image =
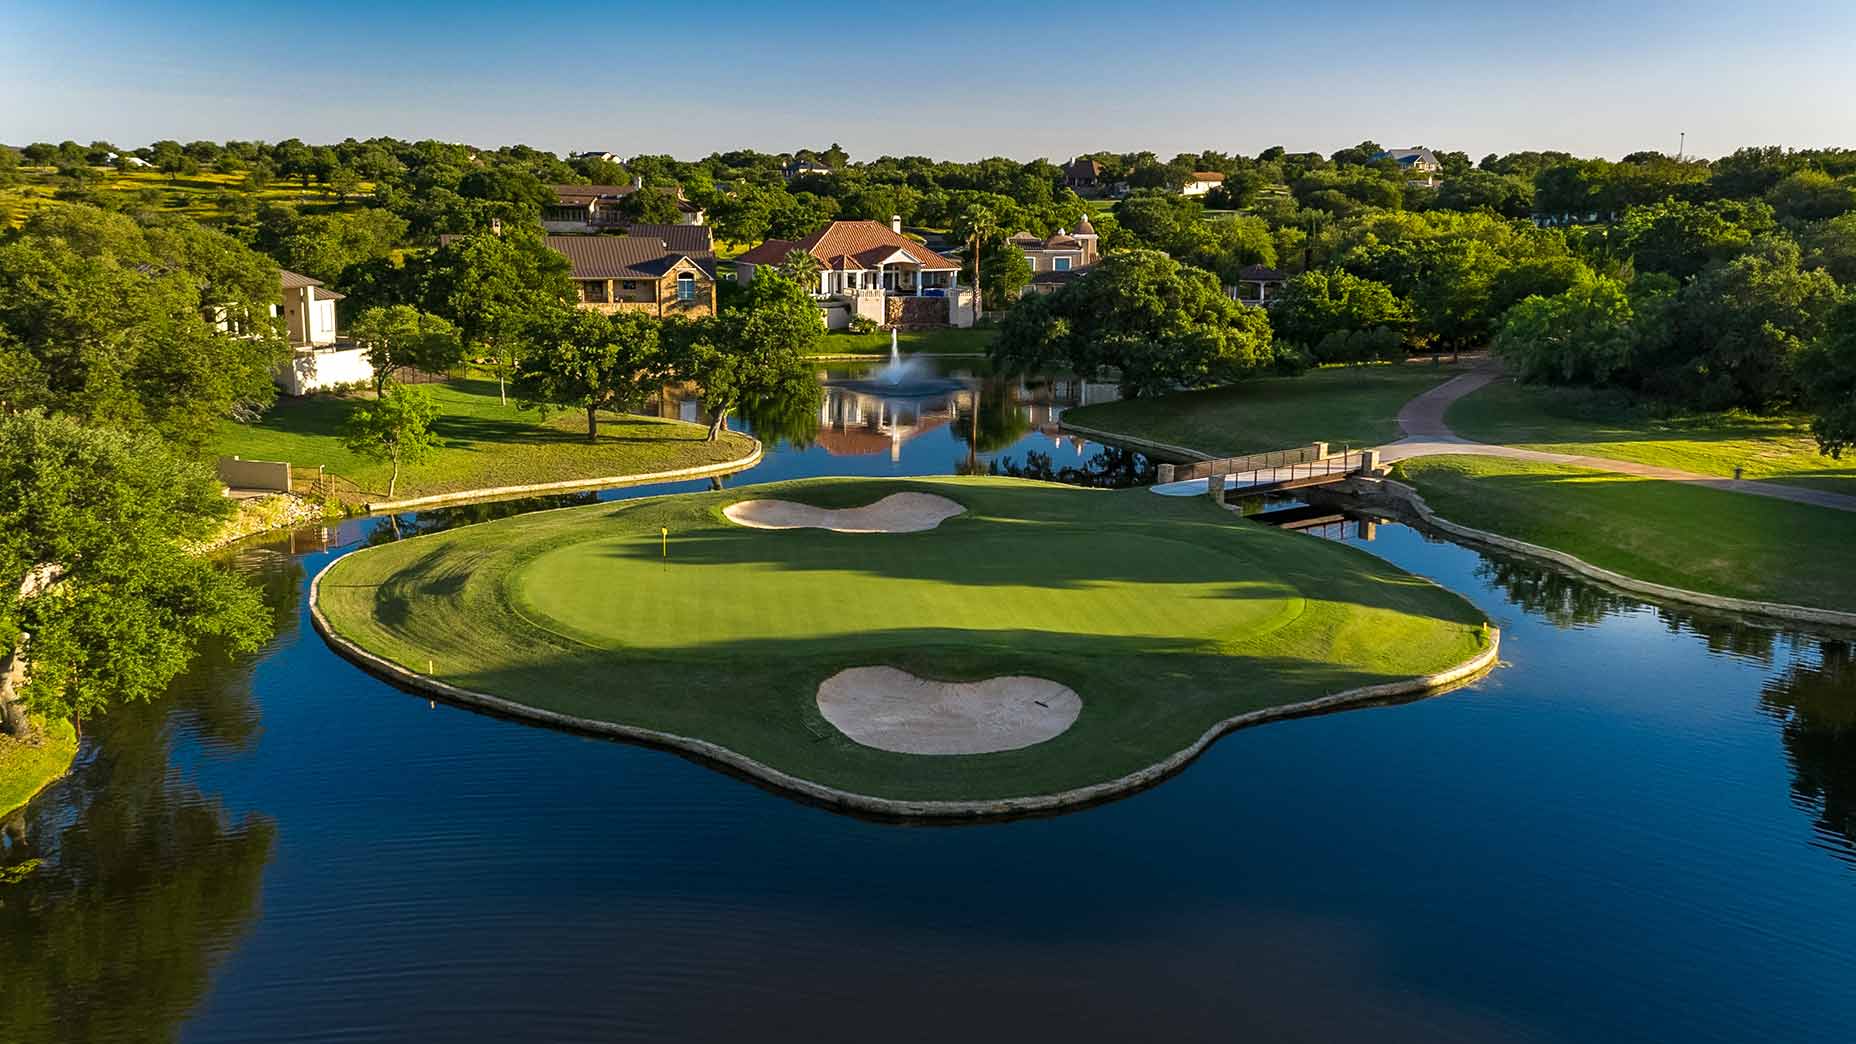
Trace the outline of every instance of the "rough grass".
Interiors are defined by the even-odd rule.
[[[1325,368],[1294,377],[1260,379],[1211,389],[1089,406],[1066,411],[1064,419],[1095,429],[1172,444],[1215,456],[1239,455],[1326,440],[1337,449],[1381,444],[1398,439],[1397,412],[1408,400],[1460,373],[1460,368],[1436,366],[1428,362]]]
[[[1501,380],[1455,402],[1446,420],[1459,435],[1479,441],[1637,462],[1729,478],[1739,466],[1746,477],[1856,495],[1856,456],[1839,461],[1820,454],[1809,432],[1810,417],[1801,415],[1762,416],[1745,413],[1657,413],[1620,395],[1581,389],[1555,389]]]
[[[243,189],[244,174],[221,174],[210,170],[173,178],[154,170],[136,169],[92,168],[98,176],[87,188],[100,195],[114,197],[116,202],[141,206],[145,194],[159,213],[181,215],[210,224],[228,217],[218,198],[226,192],[246,196],[255,202],[291,203],[307,213],[360,207],[359,198],[372,192],[372,185],[366,182],[346,203],[314,186],[305,192],[297,182],[281,180],[253,193]],[[30,213],[43,207],[63,205],[56,197],[60,179],[54,167],[22,167],[20,183],[0,188],[0,223],[10,226],[21,224]]]
[[[322,580],[319,604],[339,632],[374,652],[457,685],[561,712],[709,739],[794,775],[892,799],[980,799],[1045,793],[1115,778],[1170,756],[1226,716],[1433,672],[1469,659],[1485,642],[1483,617],[1463,599],[1358,550],[1246,523],[1206,501],[983,478],[898,480],[839,477],[533,514],[369,550],[344,558]],[[957,682],[1023,672],[1074,687],[1085,701],[1079,721],[1061,737],[1021,751],[944,758],[886,753],[852,743],[817,713],[816,686],[843,667],[882,664]],[[727,523],[720,508],[737,500],[779,496],[833,508],[863,505],[904,489],[949,496],[969,511],[926,533],[896,535],[754,530]],[[660,557],[660,526],[670,530],[669,557]]]
[[[65,772],[74,758],[78,743],[75,731],[69,722],[62,720],[47,722],[33,719],[40,733],[37,743],[23,742],[0,734],[0,817],[24,804],[40,790]]]
[[[1398,464],[1396,475],[1416,486],[1436,513],[1452,521],[1570,553],[1590,563],[1638,579],[1711,594],[1848,611],[1856,608],[1856,544],[1848,539],[1853,521],[1847,512],[1690,485],[1562,465],[1458,455],[1412,459]]]
[[[901,331],[897,335],[898,348],[902,353],[986,354],[998,334],[995,326],[977,326],[966,328],[941,328]],[[885,330],[868,334],[837,332],[827,334],[821,341],[818,350],[821,355],[864,354],[887,357],[890,350],[890,333]]]
[[[645,473],[738,459],[752,446],[748,438],[729,432],[716,442],[707,442],[704,426],[635,415],[601,414],[599,442],[586,443],[584,412],[558,411],[546,416],[499,403],[494,381],[468,378],[427,385],[442,412],[432,426],[443,446],[424,462],[403,467],[395,498],[495,487]],[[300,398],[283,397],[254,424],[223,421],[212,449],[215,453],[264,460],[282,460],[311,469],[321,466],[349,481],[338,489],[350,500],[384,500],[391,465],[370,460],[343,446],[342,423],[363,398],[314,394]]]

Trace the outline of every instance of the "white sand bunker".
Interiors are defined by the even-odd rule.
[[[843,533],[907,533],[933,529],[945,520],[963,513],[965,509],[955,501],[936,495],[914,492],[899,492],[862,507],[845,509],[827,509],[782,500],[751,500],[734,503],[724,508],[724,513],[731,521],[744,526],[767,529],[820,528]]]
[[[1067,730],[1079,715],[1082,702],[1076,691],[1052,681],[1026,676],[1005,676],[967,684],[927,680],[893,667],[860,667],[844,670],[820,683],[816,701],[825,719],[859,744],[891,752],[933,755],[977,754],[1021,749],[1052,739]]]

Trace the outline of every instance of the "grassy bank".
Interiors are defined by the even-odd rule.
[[[1586,389],[1554,389],[1500,380],[1454,403],[1446,420],[1459,435],[1479,441],[1637,462],[1727,477],[1739,466],[1746,477],[1856,495],[1856,457],[1839,461],[1820,454],[1809,432],[1809,417],[1802,415],[1759,416],[1738,412],[1719,414],[1654,411],[1615,393],[1596,392]]]
[[[749,439],[732,433],[708,443],[704,426],[632,415],[601,414],[599,442],[586,443],[584,413],[560,410],[546,417],[499,403],[493,380],[458,379],[428,386],[441,412],[431,427],[443,442],[441,448],[424,462],[403,468],[395,497],[404,498],[474,489],[653,472],[733,460],[749,451]],[[256,423],[223,422],[212,450],[217,453],[266,460],[284,460],[314,470],[319,464],[346,480],[337,489],[348,501],[385,500],[390,465],[365,458],[342,445],[341,430],[346,417],[362,399],[327,394],[281,399]]]
[[[1212,389],[1083,407],[1067,411],[1064,419],[1093,428],[1190,448],[1215,456],[1249,453],[1320,441],[1355,447],[1390,442],[1399,437],[1396,415],[1406,401],[1461,372],[1457,368],[1414,363],[1318,369],[1297,377],[1260,379]]]
[[[75,731],[69,721],[33,721],[40,733],[36,743],[19,741],[0,734],[0,817],[24,804],[40,790],[63,774],[69,767],[75,755],[78,743]]]
[[[1110,492],[1004,479],[844,479],[815,480],[529,515],[365,551],[342,559],[322,580],[319,604],[338,632],[373,652],[463,687],[559,712],[711,740],[785,772],[880,797],[944,800],[1037,795],[1117,778],[1184,749],[1213,724],[1233,715],[1438,671],[1471,658],[1486,642],[1481,614],[1459,597],[1358,550],[1246,523],[1200,498],[1157,498],[1143,490]],[[844,667],[882,664],[949,681],[1025,673],[1062,682],[1082,695],[1083,713],[1066,733],[1024,750],[969,756],[903,756],[856,744],[830,726],[815,706],[818,683]],[[924,533],[893,535],[745,529],[725,520],[720,508],[742,498],[783,497],[836,508],[866,504],[905,489],[956,499],[968,512]],[[660,527],[669,529],[669,557],[660,557]]]
[[[941,328],[897,332],[898,349],[905,354],[919,353],[985,354],[998,334],[995,327]],[[881,331],[867,334],[836,332],[827,334],[819,344],[820,354],[863,354],[887,356],[890,350],[890,332]]]
[[[1451,521],[1567,552],[1595,565],[1639,579],[1705,593],[1847,611],[1856,609],[1856,547],[1847,540],[1852,518],[1846,512],[1689,485],[1566,466],[1483,457],[1439,455],[1399,463],[1396,475],[1416,486],[1434,510]]]

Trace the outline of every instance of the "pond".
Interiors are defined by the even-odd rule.
[[[1197,1039],[1499,1041],[1856,1040],[1856,660],[1850,642],[1649,605],[1523,561],[1493,556],[1392,524],[1332,523],[1318,527],[1469,596],[1504,628],[1504,667],[1473,687],[1420,701],[1275,724],[1230,735],[1174,779],[1122,801],[1051,818],[955,827],[898,826],[832,814],[666,752],[576,737],[431,704],[376,681],[328,652],[302,611],[308,576],[351,547],[537,506],[529,501],[362,520],[245,545],[232,558],[267,590],[280,636],[258,657],[202,662],[163,702],[125,709],[93,725],[76,771],[4,825],[0,883],[0,1040],[453,1040]],[[889,405],[829,396],[810,446],[780,445],[734,484],[818,474],[1020,473],[1113,485],[1148,477],[1144,459],[1058,435],[1054,416],[1094,391],[1060,379],[1019,384],[979,380],[974,400]]]

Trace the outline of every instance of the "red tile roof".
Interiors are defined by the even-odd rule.
[[[828,268],[836,270],[852,269],[873,270],[883,261],[900,251],[925,270],[958,270],[959,264],[892,230],[889,226],[879,222],[865,221],[835,221],[822,230],[797,241],[769,240],[740,256],[738,262],[752,265],[778,264],[794,249],[806,250]]]

